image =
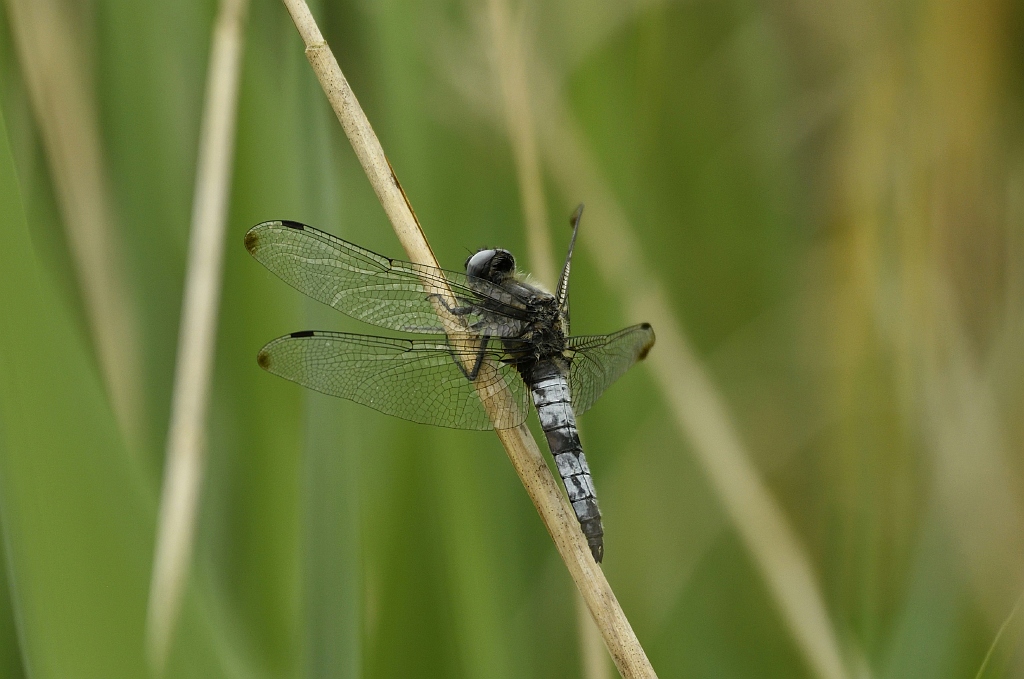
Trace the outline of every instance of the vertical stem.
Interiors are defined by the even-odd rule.
[[[109,199],[97,107],[90,93],[89,72],[68,6],[56,0],[7,0],[12,34],[52,179],[101,372],[111,405],[129,449],[137,448],[142,437],[143,395],[137,319],[115,230],[116,219]]]
[[[488,4],[494,65],[500,88],[506,128],[513,152],[523,212],[531,273],[554,290],[557,274],[547,222],[543,180],[532,111],[526,83],[525,55],[526,51],[521,20],[516,27],[510,16],[508,5],[504,0],[490,0]]]
[[[244,24],[248,0],[222,0],[214,28],[200,140],[188,260],[165,466],[147,618],[147,649],[152,666],[159,673],[165,665],[190,566],[202,478],[209,392],[212,375],[222,277],[224,245],[230,190]]]
[[[646,362],[671,411],[681,435],[691,442],[696,457],[767,584],[769,590],[814,675],[822,679],[844,679],[850,675],[845,668],[838,635],[831,622],[812,562],[800,539],[751,460],[723,396],[693,350],[660,282],[650,275],[627,215],[597,171],[598,165],[586,145],[563,100],[551,94],[538,109],[547,114],[539,121],[544,159],[565,196],[586,195],[591,209],[588,228],[594,236],[586,240],[602,277],[623,293],[623,305],[629,319],[649,321],[658,331],[658,345]]]
[[[526,57],[528,52],[523,20],[513,23],[506,0],[489,0],[488,11],[493,49],[492,59],[501,93],[501,108],[504,112],[505,129],[513,151],[523,212],[531,272],[554,291],[558,276],[555,265],[544,197],[543,174],[539,154],[528,82]],[[606,679],[610,670],[600,635],[582,597],[576,597],[578,627],[583,676],[587,679]]]

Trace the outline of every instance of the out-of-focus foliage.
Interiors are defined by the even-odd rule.
[[[974,677],[1024,586],[1024,5],[1006,1],[563,2],[509,2],[533,52],[532,72],[553,82],[642,244],[645,264],[668,292],[677,320],[706,362],[756,465],[808,551],[851,677]],[[272,217],[305,221],[392,257],[403,254],[303,55],[301,42],[280,2],[252,0],[247,31],[227,253],[198,544],[167,677],[570,677],[582,674],[573,586],[494,435],[420,427],[308,392],[258,370],[253,357],[265,340],[306,327],[373,332],[301,297],[249,258],[241,244],[246,228]],[[0,677],[144,677],[143,627],[176,345],[213,0],[46,0],[69,17],[86,99],[93,106],[113,233],[140,353],[131,437],[126,437],[105,389],[90,310],[67,231],[68,210],[14,34],[15,0],[0,17],[0,508],[6,578],[0,596]],[[606,520],[606,574],[661,677],[813,677],[805,657],[649,375],[638,367],[580,421]],[[390,157],[442,265],[455,269],[478,246],[505,246],[529,271],[515,170],[492,71],[485,2],[323,1],[313,10]],[[583,247],[573,269],[573,328],[578,334],[615,331],[627,315]],[[993,650],[984,677],[1024,676],[1017,648],[1024,622],[1013,617]],[[564,221],[583,196],[562,195],[549,175],[547,202],[557,260],[569,237]]]

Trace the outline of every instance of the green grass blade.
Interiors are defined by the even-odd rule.
[[[11,594],[21,633],[25,666],[33,677],[138,677],[146,675],[141,636],[151,537],[152,508],[144,500],[143,486],[130,464],[92,358],[82,337],[75,330],[38,263],[30,241],[5,125],[0,136],[0,209],[5,217],[0,222],[0,285],[9,292],[0,297],[0,422],[3,453],[0,457],[0,507],[10,570]]]

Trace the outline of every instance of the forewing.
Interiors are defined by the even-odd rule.
[[[487,332],[493,335],[506,335],[500,329],[517,325],[494,321],[504,315],[513,318],[521,317],[525,309],[504,291],[482,280],[471,289],[465,274],[388,258],[298,222],[272,220],[253,227],[245,236],[245,246],[254,257],[286,282],[307,295],[361,321],[386,328],[407,332],[443,334],[445,331],[431,297],[447,287],[457,297],[455,306],[470,310],[461,318],[468,326],[481,321],[481,309],[487,309]]]
[[[484,361],[475,384],[468,379],[455,361],[457,354],[471,367],[481,350],[479,339],[455,340],[408,340],[331,332],[305,331],[278,338],[267,344],[257,356],[260,366],[272,373],[320,392],[354,401],[384,413],[415,422],[452,428],[480,430],[511,428],[525,421],[528,410],[528,391],[514,368],[499,362],[502,352],[496,347],[484,347]],[[478,386],[493,400],[498,419],[496,423],[491,422],[478,394]],[[500,388],[503,384],[509,388],[511,395]]]
[[[578,414],[585,412],[593,405],[602,393],[637,361],[645,358],[655,341],[654,331],[648,323],[628,327],[610,335],[568,337],[566,354],[570,359],[570,370],[569,379],[573,409]]]

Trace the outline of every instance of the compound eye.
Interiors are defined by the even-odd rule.
[[[496,271],[505,274],[512,273],[515,269],[515,260],[513,255],[508,251],[503,249],[499,249],[495,251],[492,263],[492,268]]]
[[[466,263],[466,272],[469,277],[486,278],[490,266],[491,260],[495,257],[496,251],[491,248],[486,250],[480,250],[469,258]]]

